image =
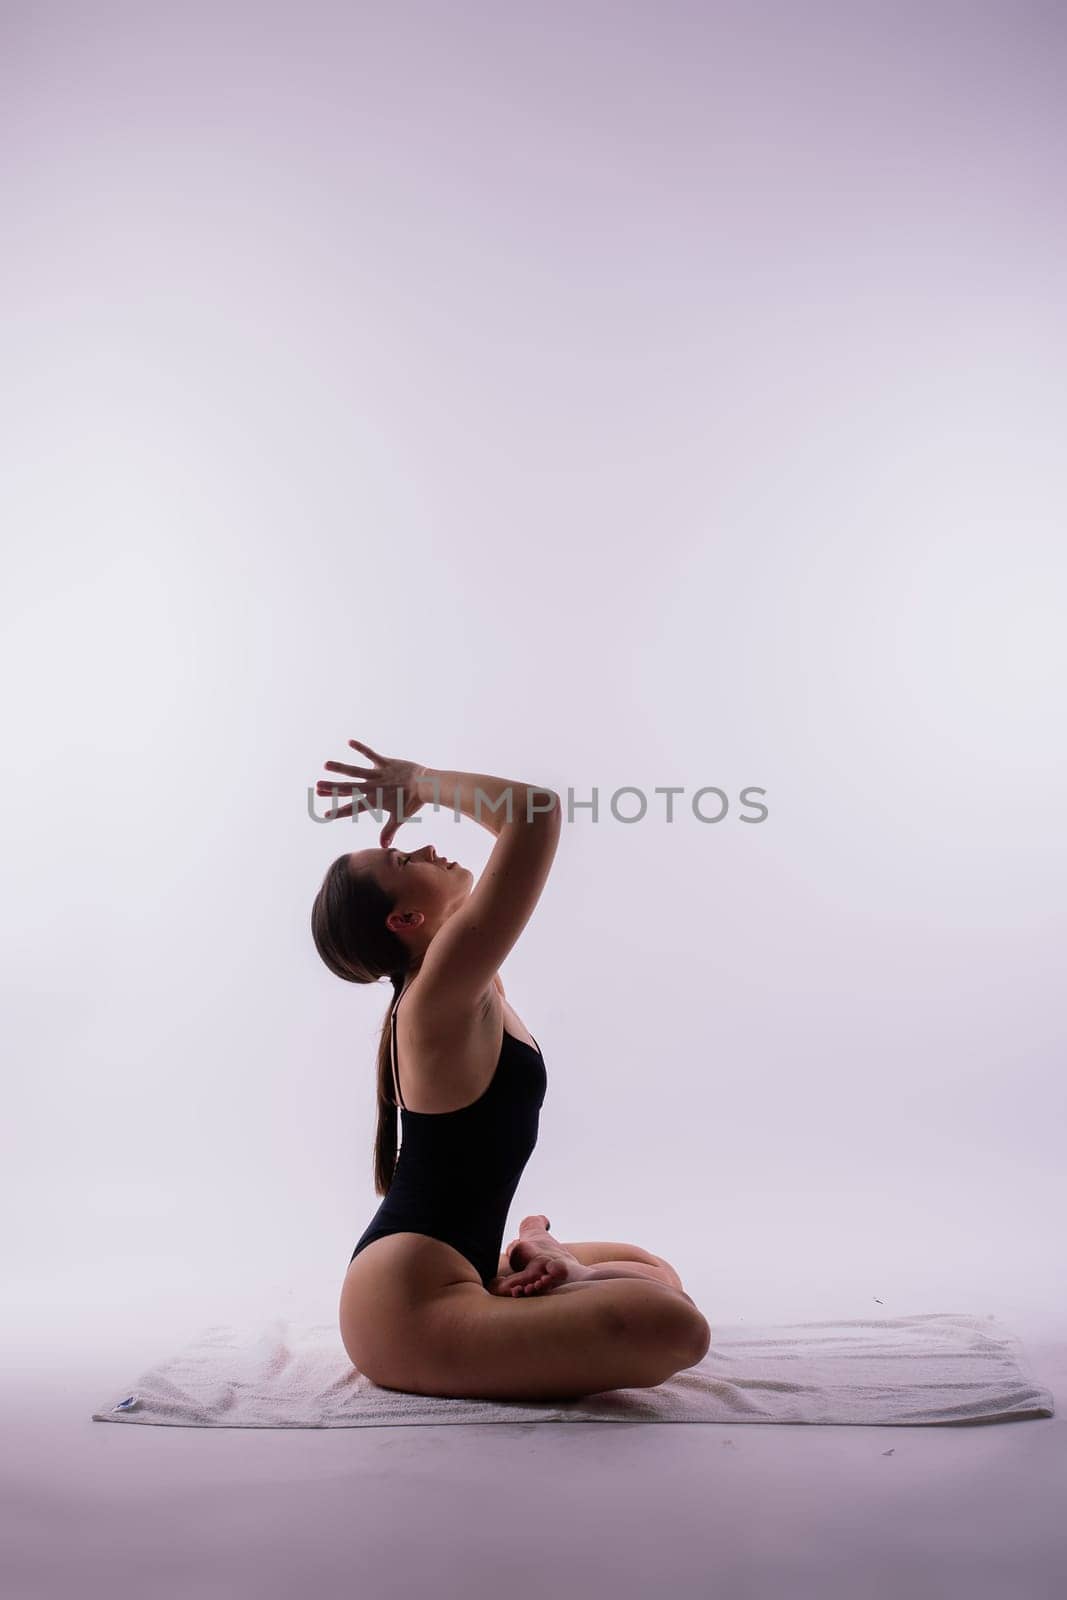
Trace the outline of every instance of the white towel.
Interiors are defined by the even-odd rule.
[[[1031,1378],[1019,1341],[991,1316],[923,1314],[886,1319],[810,1322],[761,1327],[713,1327],[712,1347],[701,1362],[655,1387],[619,1389],[573,1401],[507,1401],[429,1397],[380,1388],[350,1364],[335,1324],[298,1325],[278,1318],[257,1329],[212,1324],[176,1354],[147,1370],[115,1404],[92,1414],[92,1420],[207,1427],[331,1427],[506,1422],[673,1422],[933,1425],[1053,1416],[1053,1396]]]

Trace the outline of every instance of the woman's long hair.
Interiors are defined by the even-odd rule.
[[[348,855],[341,855],[328,868],[312,906],[311,930],[319,955],[332,973],[352,983],[373,984],[386,975],[392,979],[394,1003],[408,972],[410,955],[402,940],[386,926],[386,919],[397,903],[368,871],[351,872]],[[377,1066],[377,1123],[374,1146],[374,1188],[379,1197],[389,1193],[398,1151],[398,1111],[393,1084],[391,1052],[391,1006],[385,1016],[379,1040]]]

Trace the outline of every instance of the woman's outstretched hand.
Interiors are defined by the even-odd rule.
[[[357,740],[351,739],[347,742],[375,764],[370,768],[353,766],[334,761],[325,761],[324,766],[327,771],[343,774],[356,781],[318,780],[316,793],[332,798],[334,788],[339,795],[360,793],[371,808],[384,810],[387,815],[379,841],[382,848],[389,847],[402,821],[408,821],[425,803],[417,795],[417,780],[426,775],[426,768],[406,760],[381,755]],[[352,816],[354,801],[327,814],[330,819]]]

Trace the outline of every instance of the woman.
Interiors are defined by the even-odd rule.
[[[331,863],[313,905],[312,929],[318,952],[333,973],[358,984],[390,977],[395,995],[379,1043],[375,1190],[384,1200],[354,1249],[338,1307],[342,1341],[354,1366],[382,1387],[428,1395],[510,1399],[568,1399],[623,1387],[650,1387],[701,1361],[710,1345],[710,1328],[668,1262],[637,1247],[612,1243],[563,1243],[552,1237],[546,1215],[528,1216],[507,1251],[499,1251],[508,1209],[535,1142],[548,1079],[541,1051],[507,1001],[498,972],[534,912],[554,860],[561,828],[561,798],[553,791],[484,774],[437,770],[379,754],[354,739],[348,743],[374,765],[365,768],[327,760],[325,768],[343,778],[318,780],[318,794],[352,795],[387,816],[378,847],[348,852]],[[440,857],[432,845],[405,853],[391,843],[399,825],[431,801],[483,823],[497,838],[478,884],[469,869]],[[333,817],[352,816],[354,804],[334,801]],[[398,1105],[404,1140],[397,1158]]]

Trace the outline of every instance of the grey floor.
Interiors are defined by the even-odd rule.
[[[574,1424],[308,1430],[210,1430],[93,1423],[88,1416],[145,1366],[144,1333],[91,1359],[63,1357],[55,1325],[4,1374],[3,1591],[8,1600],[64,1596],[273,1600],[394,1597],[571,1596],[757,1597],[761,1600],[946,1600],[1042,1600],[1067,1593],[1067,1422],[1064,1418],[952,1428]],[[1067,1393],[1067,1338],[1016,1320],[1034,1376],[1059,1398]]]

